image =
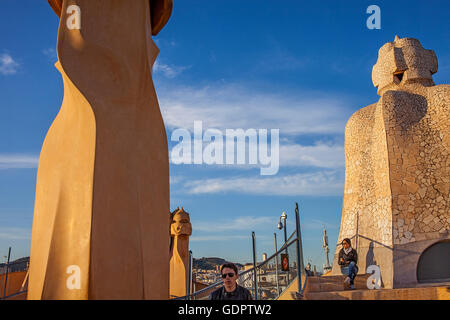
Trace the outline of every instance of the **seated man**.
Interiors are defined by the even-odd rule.
[[[351,246],[350,239],[346,238],[342,242],[342,248],[339,253],[338,262],[341,267],[342,274],[347,275],[347,276],[344,282],[346,284],[350,284],[350,289],[354,289],[354,279],[358,273],[357,260],[357,252]]]
[[[210,300],[252,300],[251,292],[245,288],[237,284],[238,274],[238,270],[236,266],[232,263],[225,263],[221,268],[221,272],[223,280],[224,286],[220,288],[213,292],[210,296]]]

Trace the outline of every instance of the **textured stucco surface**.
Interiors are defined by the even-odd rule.
[[[358,251],[360,272],[365,272],[366,265],[375,264],[380,265],[384,287],[400,286],[405,282],[412,283],[416,281],[416,263],[425,245],[419,243],[425,241],[427,245],[449,237],[450,224],[449,185],[450,160],[448,156],[450,124],[449,119],[450,85],[435,86],[431,75],[437,71],[437,59],[433,51],[423,49],[418,40],[407,38],[397,39],[380,48],[378,62],[373,69],[373,81],[381,97],[379,101],[356,112],[348,121],[345,132],[345,148],[346,170],[344,197],[339,243],[345,238],[351,238]],[[398,259],[406,260],[399,250],[409,243],[416,243],[412,247],[416,248],[412,254],[417,257],[411,260],[407,268]],[[338,245],[333,266],[333,274],[338,274],[337,255],[342,246]]]
[[[131,7],[128,1],[90,0],[63,0],[57,44],[58,60],[57,67],[64,79],[64,98],[61,108],[46,137],[41,151],[37,176],[35,205],[30,253],[28,300],[64,300],[169,299],[169,221],[167,217],[170,208],[169,185],[169,162],[167,138],[152,79],[151,70],[159,51],[152,39],[150,4],[149,0],[136,0]],[[80,9],[81,29],[67,28],[69,5],[77,5]]]
[[[171,239],[170,258],[170,297],[181,297],[187,295],[188,283],[189,261],[189,238],[192,233],[192,227],[189,214],[182,208],[178,209],[171,213],[170,230]]]

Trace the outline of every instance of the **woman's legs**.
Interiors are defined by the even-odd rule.
[[[358,269],[355,262],[353,260],[348,266],[348,275],[350,279],[350,285],[353,285],[354,283],[354,278],[355,278],[358,271]]]
[[[342,274],[347,276],[349,279],[350,280],[349,283],[351,287],[352,288],[353,288],[354,282],[354,280],[358,272],[358,267],[357,267],[355,262],[351,261],[348,266],[342,266],[341,269]],[[345,282],[348,283],[348,279],[347,278]]]

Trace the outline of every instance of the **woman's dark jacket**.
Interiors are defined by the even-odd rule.
[[[338,262],[339,265],[344,266],[348,266],[351,261],[354,261],[356,265],[357,263],[357,254],[356,250],[352,248],[352,250],[347,254],[346,255],[343,248],[342,248],[339,253]],[[341,262],[341,258],[343,258],[344,262]]]

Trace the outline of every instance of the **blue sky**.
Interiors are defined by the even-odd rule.
[[[424,47],[436,51],[440,69],[434,77],[436,84],[450,83],[450,50],[448,20],[450,1],[286,1],[220,0],[174,0],[174,12],[166,28],[154,39],[161,51],[154,70],[154,80],[169,138],[173,130],[179,128],[192,128],[194,119],[202,121],[205,128],[280,129],[280,169],[277,175],[262,177],[254,166],[171,165],[171,209],[182,206],[190,213],[193,226],[191,245],[195,257],[217,256],[238,262],[251,261],[251,232],[256,231],[258,257],[264,252],[273,253],[273,232],[282,240],[282,233],[275,228],[282,211],[287,211],[289,234],[294,230],[294,202],[300,203],[305,259],[321,268],[324,258],[321,242],[322,228],[327,227],[332,258],[339,231],[344,181],[344,125],[353,112],[378,100],[371,78],[371,68],[377,59],[378,49],[396,36],[418,38]],[[28,256],[33,213],[37,166],[40,150],[47,131],[60,108],[63,94],[61,76],[53,66],[56,61],[55,45],[59,20],[44,0],[1,0],[0,6],[0,262],[11,245],[13,258]],[[381,30],[368,30],[366,8],[373,3],[381,7]],[[176,144],[170,141],[169,150]]]

